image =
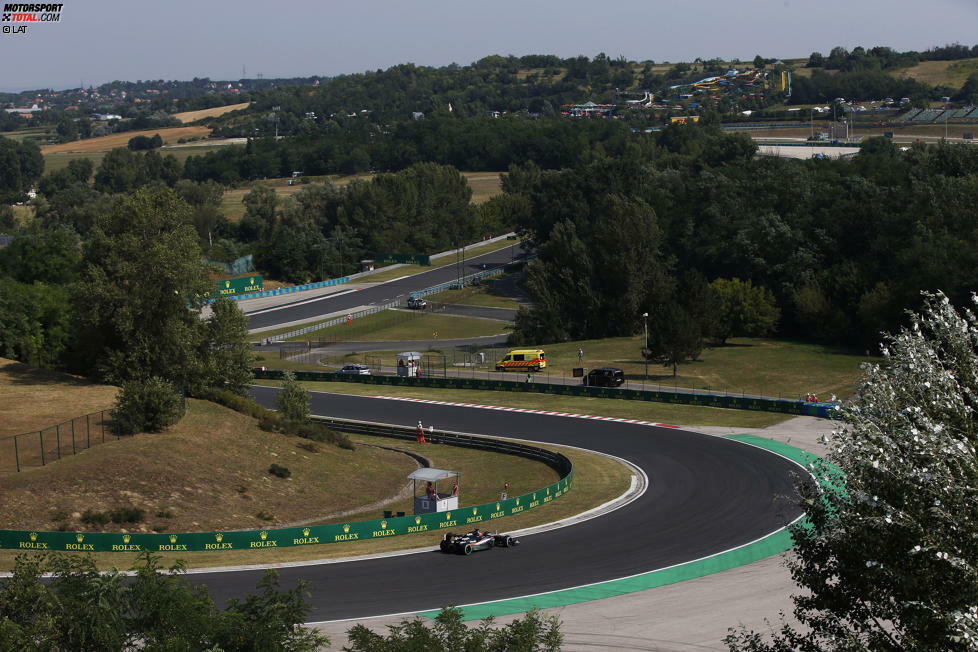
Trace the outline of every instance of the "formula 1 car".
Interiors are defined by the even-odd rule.
[[[491,549],[496,546],[505,547],[513,547],[519,545],[519,539],[513,536],[476,530],[461,534],[446,533],[440,543],[440,548],[443,553],[452,553],[470,555],[473,551]]]

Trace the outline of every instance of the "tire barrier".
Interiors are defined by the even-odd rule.
[[[435,433],[436,443],[523,456],[546,463],[563,476],[555,483],[529,493],[495,502],[461,508],[452,511],[418,515],[398,515],[376,520],[313,526],[230,531],[150,534],[113,532],[67,532],[0,530],[0,549],[31,551],[138,552],[147,550],[155,552],[189,552],[243,550],[305,546],[341,542],[376,539],[416,533],[466,527],[494,519],[515,515],[549,503],[573,488],[573,471],[571,461],[560,453],[520,443],[451,433]],[[362,422],[330,419],[316,420],[347,432],[401,439],[414,439],[414,428],[370,424]]]
[[[301,381],[338,382],[349,382],[379,385],[440,388],[447,389],[487,391],[527,392],[575,396],[658,402],[717,408],[772,412],[830,419],[838,418],[838,405],[831,403],[809,403],[784,399],[738,396],[693,392],[642,390],[571,385],[537,382],[527,383],[493,379],[424,377],[420,378],[393,376],[364,376],[324,372],[294,371],[296,378]],[[283,371],[275,370],[254,371],[255,379],[281,379]]]

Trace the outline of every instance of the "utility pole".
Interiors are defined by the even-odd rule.
[[[645,381],[648,382],[648,357],[649,353],[648,348],[648,327],[647,323],[648,317],[648,313],[646,312],[642,315],[644,319],[645,343],[645,349],[643,352],[643,356],[645,359]]]

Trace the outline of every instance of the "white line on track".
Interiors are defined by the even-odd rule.
[[[616,422],[670,428],[679,428],[679,426],[669,424],[632,419],[589,415],[531,409],[456,402],[451,402],[403,397],[395,397],[379,395],[366,395],[370,398],[401,401],[437,405],[484,409],[522,413],[535,414],[573,418]]]
[[[352,289],[341,292],[322,295],[299,302],[280,305],[247,313],[248,316],[251,316],[303,305],[325,299],[329,299],[345,295],[359,290],[357,289]]]

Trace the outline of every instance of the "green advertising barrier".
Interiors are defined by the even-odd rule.
[[[530,392],[574,396],[658,402],[705,407],[782,413],[831,419],[837,418],[837,405],[829,403],[808,403],[783,399],[680,392],[596,387],[535,382],[528,383],[491,379],[461,378],[418,378],[394,376],[366,376],[339,374],[323,372],[295,371],[297,380],[328,382],[352,382],[379,385],[425,387],[487,391]],[[280,379],[283,372],[275,370],[255,371],[255,379]]]
[[[81,533],[61,532],[0,530],[0,548],[24,551],[121,552],[189,552],[263,549],[305,546],[382,538],[423,532],[470,528],[475,524],[521,513],[557,499],[573,487],[573,471],[559,481],[534,492],[488,504],[463,507],[447,512],[393,517],[379,520],[315,526],[239,531],[156,534],[90,532]]]
[[[263,278],[260,274],[247,277],[227,279],[217,282],[216,289],[214,293],[208,293],[207,297],[228,297],[243,294],[263,291]]]
[[[374,253],[374,265],[411,264],[425,266],[431,266],[430,256],[419,254]]]

